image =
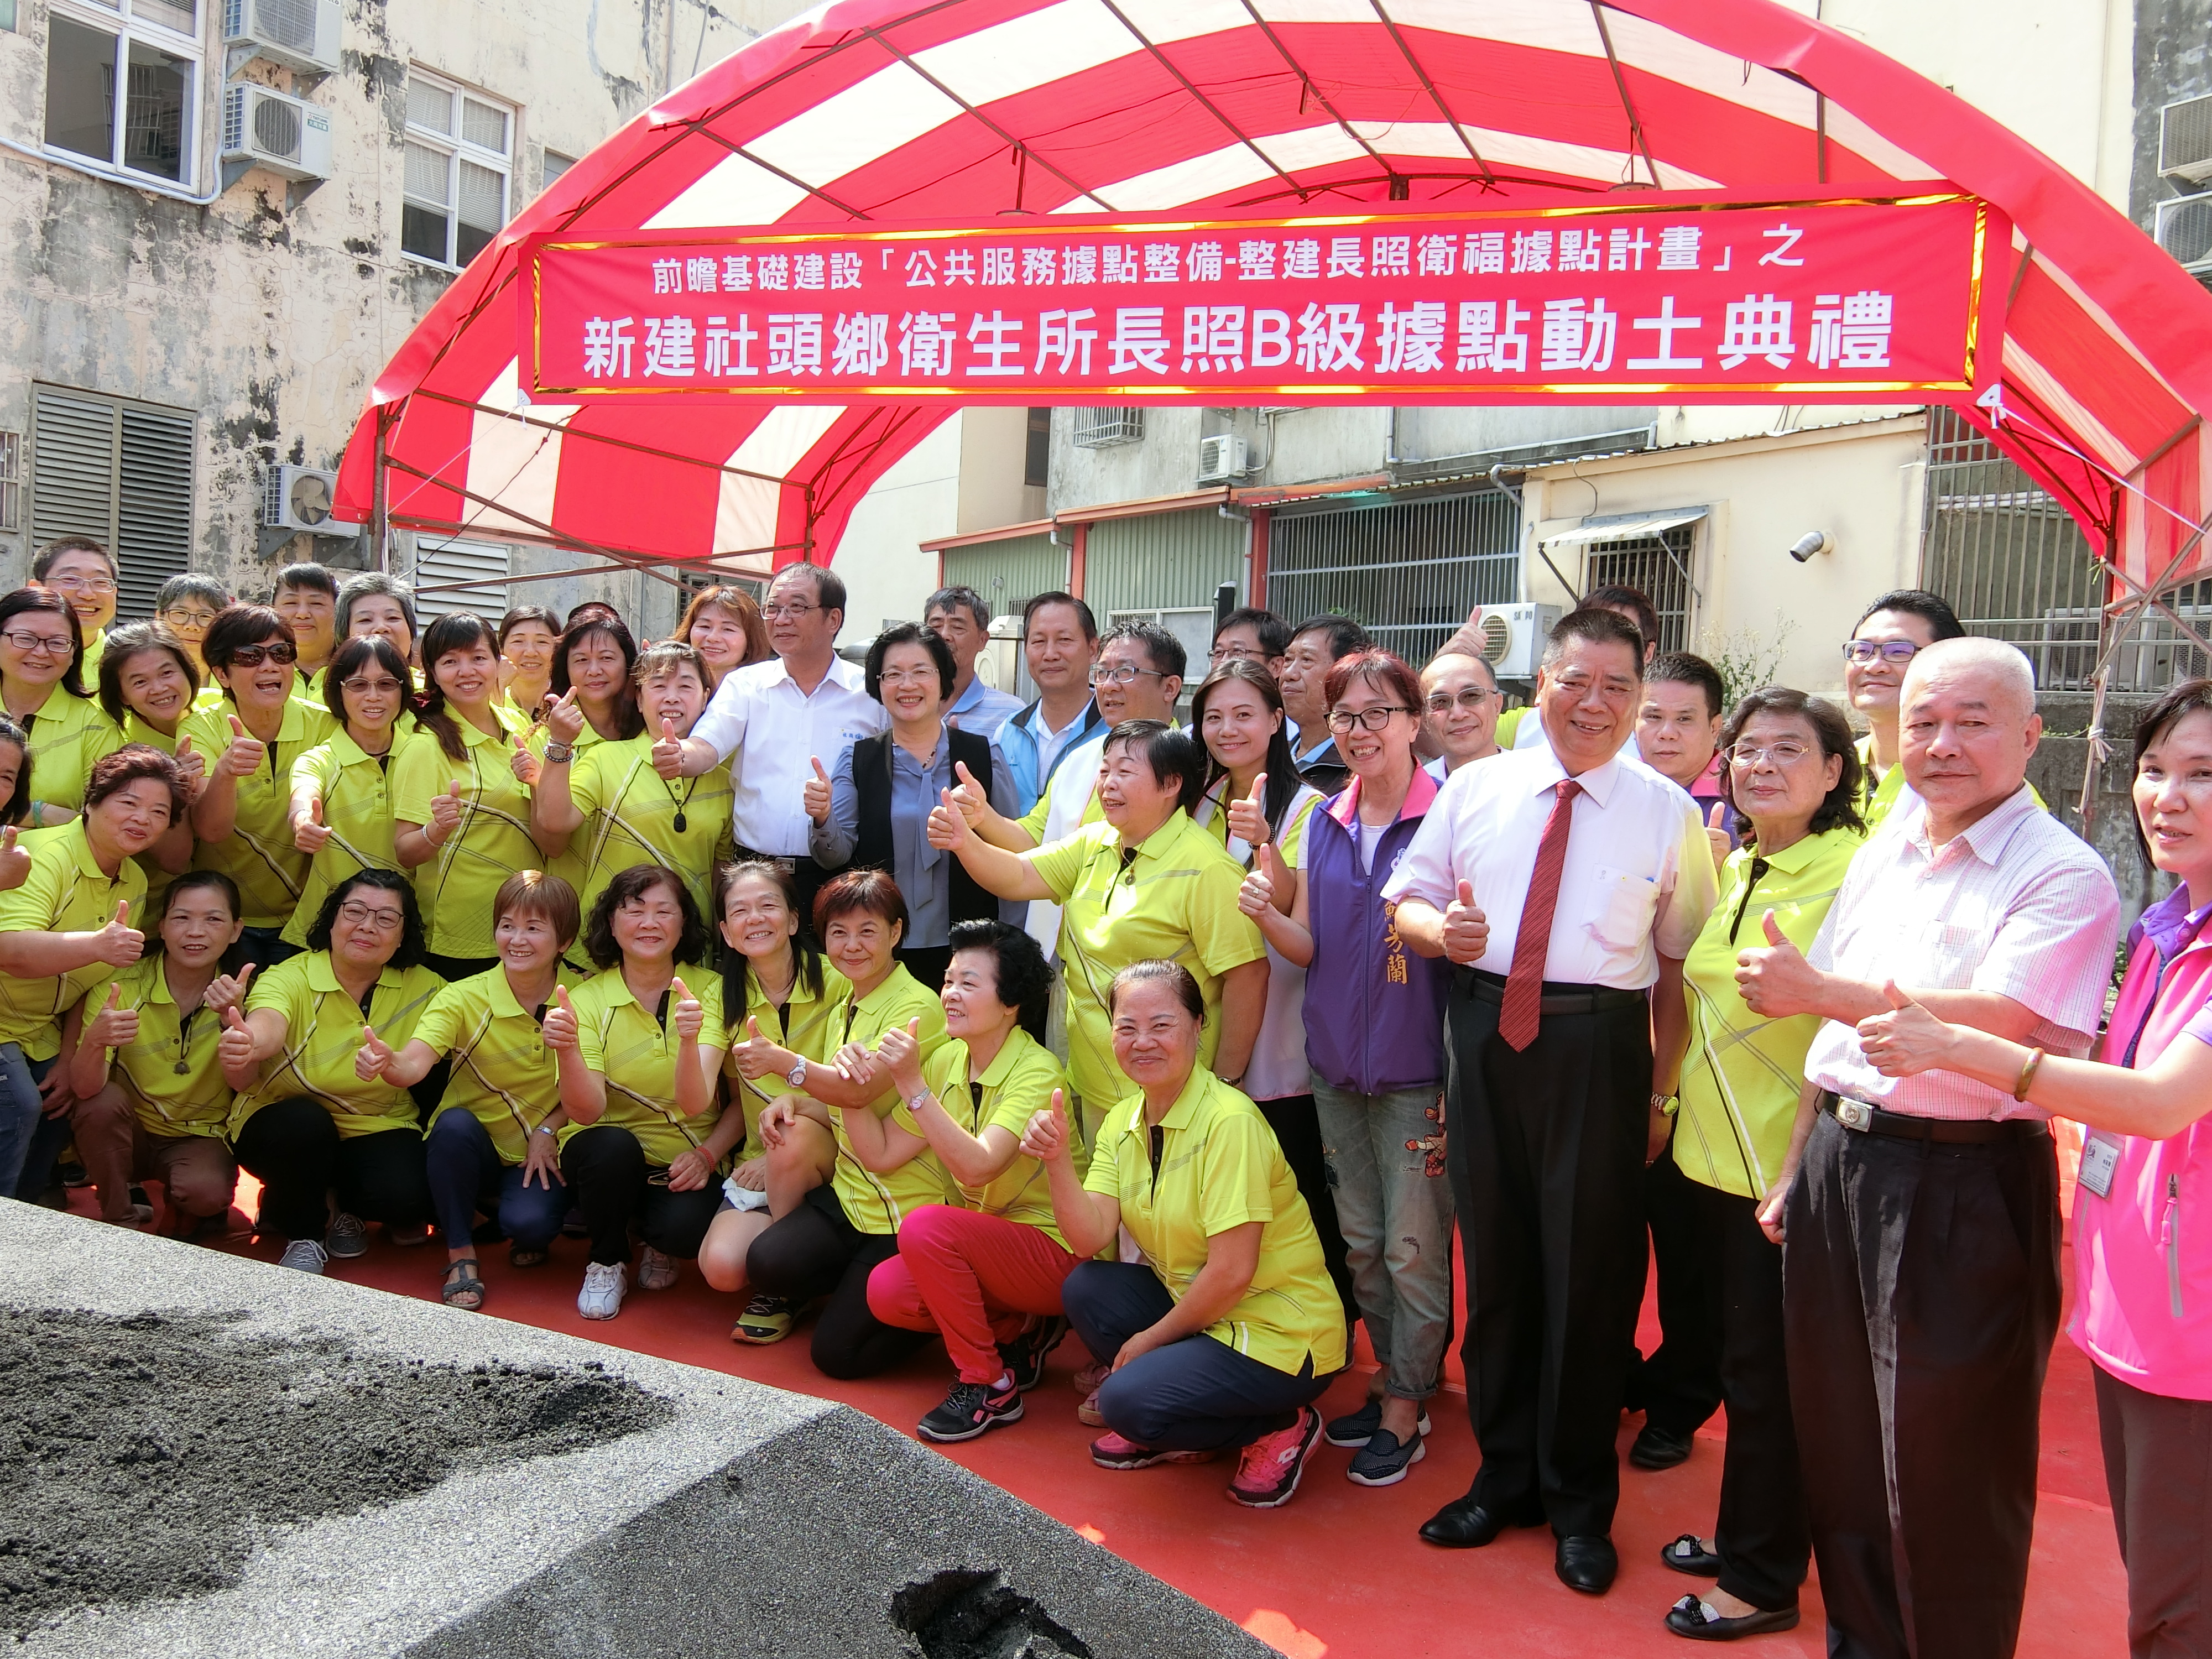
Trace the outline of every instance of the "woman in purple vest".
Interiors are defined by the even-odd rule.
[[[1313,810],[1292,870],[1272,846],[1243,887],[1241,905],[1284,958],[1309,968],[1304,1018],[1313,1091],[1359,1308],[1380,1369],[1365,1407],[1327,1425],[1331,1443],[1358,1448],[1347,1474],[1355,1484],[1395,1485],[1419,1458],[1430,1422],[1423,1403],[1437,1388],[1450,1319],[1453,1202],[1443,1160],[1442,1019],[1449,964],[1409,952],[1380,890],[1440,789],[1413,754],[1424,702],[1413,671],[1390,653],[1367,648],[1337,661],[1325,680],[1330,732],[1352,775],[1344,790]],[[1283,915],[1273,901],[1284,883],[1294,885],[1291,913]]]

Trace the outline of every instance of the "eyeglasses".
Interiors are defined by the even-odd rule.
[[[402,689],[400,683],[389,678],[374,679],[355,678],[338,682],[342,690],[352,695],[388,696],[398,693]]]
[[[1261,647],[1239,646],[1223,646],[1213,648],[1209,654],[1209,662],[1218,665],[1235,660],[1243,660],[1263,664],[1269,659],[1266,652]]]
[[[1129,686],[1139,677],[1166,678],[1164,672],[1136,667],[1133,664],[1124,663],[1111,666],[1094,666],[1089,673],[1089,683],[1094,686],[1109,684]]]
[[[50,636],[9,629],[0,635],[11,647],[27,655],[42,653],[51,656],[65,656],[70,654],[75,647],[68,639],[54,636]]]
[[[823,608],[818,605],[796,602],[779,602],[763,605],[762,611],[763,617],[769,620],[789,619],[795,621],[802,618],[807,614]]]
[[[1768,760],[1779,769],[1797,764],[1813,752],[1812,747],[1796,740],[1783,739],[1764,745],[1754,745],[1741,742],[1729,747],[1725,752],[1729,763],[1734,767],[1748,769]]]
[[[1427,698],[1427,709],[1431,714],[1441,716],[1449,713],[1455,708],[1469,712],[1480,711],[1494,693],[1475,687],[1463,688],[1453,696],[1436,695]]]
[[[210,625],[215,618],[215,613],[209,611],[189,611],[172,610],[162,613],[163,620],[175,625],[204,629]]]
[[[233,647],[225,667],[257,667],[265,660],[280,665],[290,665],[295,662],[298,654],[296,645],[289,641],[274,641]]]
[[[352,926],[372,925],[380,931],[389,931],[400,927],[404,921],[404,913],[392,909],[374,909],[362,902],[349,902],[340,906],[337,914],[340,919]]]
[[[1844,643],[1843,653],[1847,662],[1863,665],[1873,662],[1877,657],[1889,663],[1901,665],[1908,662],[1923,647],[1911,641],[1895,640],[1882,641],[1855,639]]]
[[[886,670],[878,674],[879,684],[888,686],[923,685],[941,682],[941,676],[934,667],[898,671]]]
[[[1369,732],[1378,732],[1385,728],[1391,715],[1398,714],[1413,714],[1413,710],[1402,707],[1378,705],[1358,710],[1338,709],[1331,710],[1328,721],[1329,730],[1339,734],[1348,734],[1356,726]]]
[[[111,594],[116,592],[116,584],[112,579],[103,576],[59,575],[48,578],[42,585],[51,589],[63,592],[99,595]]]

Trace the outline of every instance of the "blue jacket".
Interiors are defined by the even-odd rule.
[[[1019,815],[1026,815],[1036,806],[1054,772],[1068,754],[1097,734],[1104,724],[1094,702],[1087,703],[1075,732],[1060,748],[1051,766],[1040,770],[1038,742],[1027,725],[1041,700],[1023,707],[998,729],[995,740],[1005,759],[1018,799]]]

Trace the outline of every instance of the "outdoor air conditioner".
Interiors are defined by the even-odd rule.
[[[1562,614],[1559,606],[1528,603],[1480,607],[1474,623],[1480,635],[1480,654],[1498,679],[1534,680],[1548,634]]]
[[[2158,204],[2154,235],[2159,245],[2191,272],[2212,270],[2212,191],[2200,196],[2179,198]]]
[[[1247,471],[1247,443],[1243,437],[1231,433],[1200,439],[1196,482],[1201,483],[1231,482],[1241,477]]]
[[[340,0],[224,0],[224,29],[226,44],[250,49],[252,55],[307,73],[327,74],[340,68]]]
[[[333,157],[330,113],[319,106],[256,84],[234,84],[227,89],[223,138],[223,160],[261,167],[293,180],[321,180],[329,175]]]
[[[307,532],[320,536],[347,538],[357,537],[361,526],[333,519],[332,509],[337,473],[289,465],[271,468],[264,480],[262,522],[265,527]]]
[[[2212,178],[2212,94],[2168,103],[2160,110],[2159,167],[2160,173],[2201,183]]]

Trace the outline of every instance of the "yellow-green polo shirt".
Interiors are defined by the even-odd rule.
[[[1207,1260],[1210,1237],[1255,1220],[1263,1225],[1251,1287],[1225,1317],[1208,1327],[1204,1334],[1279,1370],[1296,1376],[1310,1361],[1317,1377],[1342,1369],[1346,1360],[1342,1304],[1327,1273],[1316,1227],[1273,1133],[1250,1100],[1200,1066],[1162,1122],[1163,1152],[1155,1178],[1141,1091],[1118,1103],[1104,1118],[1085,1182],[1085,1190],[1118,1199],[1122,1224],[1172,1297],[1180,1301]]]
[[[1685,978],[1690,1021],[1689,1045],[1680,1082],[1680,1107],[1672,1145],[1676,1164],[1692,1180],[1740,1196],[1761,1197],[1779,1175],[1797,1110],[1806,1054],[1821,1020],[1813,1014],[1771,1020],[1751,1012],[1735,978],[1739,951],[1766,944],[1760,918],[1771,908],[1786,937],[1808,952],[1863,836],[1840,827],[1805,837],[1766,858],[1747,847],[1732,852],[1722,872],[1720,898],[1685,961]]]
[[[26,729],[27,757],[31,767],[31,798],[73,812],[81,809],[92,765],[118,745],[118,730],[94,696],[77,697],[57,683],[37,714],[18,718],[15,723]]]
[[[390,775],[392,811],[396,819],[426,827],[433,821],[431,802],[458,779],[462,784],[463,815],[459,827],[413,875],[432,953],[455,957],[486,957],[495,955],[493,902],[501,885],[519,870],[542,867],[544,860],[529,833],[529,791],[514,775],[512,735],[524,726],[511,712],[493,706],[507,735],[495,740],[459,714],[453,717],[464,739],[464,757],[455,761],[428,728],[394,757]]]
[[[420,1131],[416,1105],[410,1092],[379,1079],[363,1082],[354,1065],[368,1024],[394,1050],[405,1047],[444,980],[422,964],[402,970],[387,966],[371,988],[366,1011],[339,987],[328,951],[313,951],[293,957],[256,977],[247,994],[247,1012],[266,1008],[283,1015],[288,1025],[283,1050],[262,1062],[260,1081],[238,1096],[229,1128],[233,1138],[258,1109],[273,1103],[302,1096],[318,1099],[331,1114],[343,1139],[398,1129]]]
[[[674,1030],[672,988],[670,996],[671,1018],[665,1030],[653,1010],[638,1003],[617,965],[570,988],[570,999],[580,1028],[580,1050],[586,1065],[605,1080],[606,1109],[596,1123],[627,1128],[635,1136],[649,1165],[664,1168],[704,1140],[720,1119],[720,1103],[712,1101],[698,1116],[686,1118],[675,1104],[675,1081],[680,1041]],[[678,975],[702,1006],[702,1046],[714,1046],[722,1029],[720,976],[704,966],[678,965]],[[571,1124],[561,1132],[562,1144],[585,1126]]]
[[[96,932],[113,921],[118,902],[131,905],[131,926],[145,927],[146,877],[135,860],[125,859],[115,878],[106,877],[94,860],[81,818],[63,826],[21,833],[19,842],[32,854],[32,868],[21,886],[0,893],[0,933],[38,932],[58,933]],[[0,975],[0,1042],[17,1042],[27,1060],[47,1060],[59,1054],[60,1018],[93,985],[115,972],[109,963],[95,962],[61,975],[24,980]]]
[[[399,872],[389,775],[404,747],[419,735],[394,733],[391,752],[381,757],[368,755],[340,727],[292,763],[287,794],[313,786],[322,804],[322,823],[333,832],[320,851],[312,856],[294,912],[281,937],[287,942],[302,945],[330,891],[365,867]]]
[[[584,851],[599,831],[593,813],[586,811],[584,823],[570,834],[568,848],[547,865],[539,854],[540,866],[566,881],[582,896],[588,871]],[[514,710],[511,699],[500,706],[514,713],[514,729],[525,731],[525,747],[543,763],[544,748],[552,738],[543,723],[534,723],[526,711]],[[586,721],[574,744],[570,764],[572,793],[575,776],[590,752],[607,741]],[[575,953],[575,961],[583,961],[580,948]]]
[[[234,823],[231,834],[220,841],[198,841],[191,867],[227,873],[240,887],[246,926],[282,928],[292,921],[307,872],[310,858],[295,847],[289,817],[289,793],[294,761],[327,737],[333,726],[328,714],[295,697],[286,701],[277,737],[252,775],[237,781]],[[236,706],[227,698],[212,707],[195,707],[180,725],[180,733],[191,737],[195,750],[206,758],[210,772],[235,737],[229,722]]]
[[[1211,1066],[1219,1038],[1218,978],[1233,968],[1266,957],[1262,935],[1237,902],[1245,871],[1179,807],[1138,848],[1125,869],[1118,832],[1103,822],[1085,826],[1061,842],[1024,854],[1063,908],[1058,946],[1066,977],[1071,1080],[1077,1093],[1096,1110],[1100,1103],[1121,1099],[1132,1087],[1114,1060],[1107,999],[1115,971],[1135,962],[1155,957],[1177,961],[1192,972],[1201,989],[1206,1010],[1199,1064]]]
[[[857,1231],[872,1235],[895,1234],[905,1214],[921,1205],[945,1201],[949,1180],[933,1150],[925,1149],[897,1170],[882,1174],[867,1170],[854,1154],[846,1126],[844,1109],[832,1107],[837,1149],[832,1185],[846,1218]],[[868,995],[847,1004],[832,1023],[833,1052],[849,1041],[873,1049],[885,1030],[920,1018],[920,1043],[925,1064],[947,1040],[941,1003],[900,964]],[[864,1109],[887,1118],[899,1103],[895,1084]]]
[[[632,739],[599,743],[574,757],[568,779],[572,801],[585,815],[585,823],[571,835],[569,849],[580,860],[585,878],[578,891],[586,914],[615,875],[635,866],[651,863],[675,872],[684,880],[703,916],[711,913],[712,872],[717,860],[730,857],[732,791],[728,763],[675,785],[658,775],[651,759],[655,738],[648,733]],[[686,824],[680,833],[674,826],[679,810]]]
[[[139,1014],[138,1033],[135,1042],[111,1051],[109,1078],[132,1103],[138,1126],[150,1135],[163,1138],[222,1137],[234,1105],[234,1092],[222,1073],[217,1050],[222,1020],[218,1013],[203,1005],[185,1020],[167,985],[162,957],[155,955],[110,974],[88,989],[87,1023],[106,1006],[111,985],[119,992],[119,1006]]]
[[[524,1162],[529,1135],[559,1104],[556,1054],[543,1042],[540,1013],[519,1004],[503,966],[446,985],[435,994],[412,1035],[452,1061],[449,1079],[433,1122],[450,1111],[466,1110],[483,1124],[503,1163],[513,1166]]]
[[[853,989],[843,975],[825,962],[821,964],[823,988],[819,996],[810,994],[802,981],[794,979],[788,1004],[781,1012],[762,992],[757,977],[748,974],[746,1006],[741,1016],[729,1021],[725,1042],[730,1048],[746,1039],[745,1018],[753,1018],[765,1039],[816,1064],[827,1064],[842,1042],[843,1018]],[[736,1156],[739,1162],[763,1154],[765,1147],[758,1139],[757,1124],[759,1110],[789,1091],[781,1078],[744,1079],[731,1057],[724,1062],[730,1101],[743,1115],[747,1132]]]
[[[1061,1067],[1054,1055],[1018,1025],[970,1091],[969,1049],[963,1040],[949,1037],[923,1066],[925,1082],[954,1123],[980,1139],[985,1129],[996,1125],[1020,1138],[1036,1111],[1048,1108],[1053,1091],[1065,1087]],[[970,1188],[947,1176],[944,1201],[1041,1230],[1066,1249],[1052,1206],[1047,1174],[1041,1160],[1018,1154],[1007,1169],[982,1188]],[[894,1109],[890,1121],[902,1130],[920,1137],[924,1131],[902,1101]],[[1084,1158],[1079,1137],[1076,1138],[1077,1157]]]

